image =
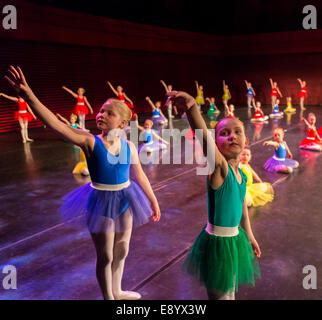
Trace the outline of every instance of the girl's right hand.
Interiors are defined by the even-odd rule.
[[[159,206],[157,201],[151,203],[153,212],[152,217],[152,218],[154,222],[158,222],[160,220],[161,214]]]
[[[5,76],[6,79],[9,83],[15,90],[19,96],[23,98],[25,97],[27,92],[31,92],[31,90],[25,79],[24,75],[20,67],[17,67],[17,69],[12,66],[9,67],[11,68],[7,71],[11,74],[11,77]]]
[[[183,91],[172,91],[167,93],[168,99],[169,100],[173,101],[173,105],[178,107],[182,107],[186,110],[191,108],[192,106],[196,104],[196,102],[194,98],[190,95],[187,93]]]

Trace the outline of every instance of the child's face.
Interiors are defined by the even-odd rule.
[[[123,90],[122,86],[117,86],[117,92],[121,93]]]
[[[203,90],[203,86],[201,84],[199,87],[200,90]]]
[[[306,81],[303,81],[303,86],[306,86]]]
[[[150,120],[146,120],[144,124],[144,128],[147,129],[151,129],[153,125],[152,121]]]
[[[291,100],[291,98],[289,97],[287,97],[287,102],[290,102]]]
[[[72,117],[71,116],[70,121],[73,125],[74,124],[76,123],[77,119],[78,118]]]
[[[257,102],[256,105],[258,108],[261,108],[261,103],[259,102]]]
[[[308,118],[308,122],[312,125],[314,125],[316,122],[316,117],[314,115],[310,115]]]
[[[274,82],[273,85],[275,87],[277,87],[277,82]]]
[[[240,159],[241,163],[244,164],[248,164],[248,163],[251,159],[251,153],[249,149],[244,149],[241,154]]]
[[[212,97],[211,100],[211,101],[214,105],[215,101],[215,98]]]
[[[173,90],[173,86],[172,85],[168,85],[168,90],[171,91]]]
[[[78,95],[82,95],[86,92],[85,91],[83,88],[79,88],[77,91]]]
[[[233,158],[237,158],[241,153],[244,149],[246,140],[243,124],[237,119],[233,118],[229,119],[228,118],[221,121],[217,127],[216,134],[216,144],[219,150],[224,156],[227,159]]]
[[[156,107],[159,108],[161,107],[161,102],[159,101],[158,100],[155,104]]]
[[[284,135],[284,131],[283,131],[280,129],[275,129],[274,132],[274,139],[275,141],[280,143],[281,142],[283,141]]]
[[[229,108],[229,109],[232,113],[234,110],[234,105],[230,105]]]
[[[121,119],[121,117],[118,111],[118,108],[111,103],[105,103],[101,108],[96,117],[97,128],[103,131],[108,131],[119,128],[123,128],[125,125],[126,121]]]

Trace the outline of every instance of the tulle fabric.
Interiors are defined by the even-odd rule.
[[[321,151],[322,149],[322,142],[316,138],[317,139],[312,139],[307,138],[303,139],[299,146],[300,149],[303,149],[317,151]]]
[[[205,100],[204,100],[203,96],[197,96],[195,100],[199,105],[204,105],[205,104]]]
[[[24,112],[24,113],[16,111],[14,114],[14,119],[19,121],[20,118],[21,120],[29,122],[33,120],[33,116],[28,112]]]
[[[232,237],[222,237],[208,234],[204,228],[198,236],[189,253],[183,265],[183,269],[199,280],[201,284],[205,286],[207,290],[219,294],[230,294],[235,291],[237,292],[239,285],[250,286],[255,286],[255,276],[260,277],[259,263],[253,252],[251,245],[244,230],[239,227],[239,235]]]
[[[268,183],[264,182],[262,183],[254,183],[249,186],[246,186],[246,195],[245,197],[247,205],[249,202],[254,207],[263,206],[267,203],[273,201],[274,197],[274,191],[272,185]]]
[[[264,169],[270,172],[277,172],[278,170],[277,166],[281,166],[281,165],[294,169],[298,167],[298,163],[296,160],[285,158],[285,160],[284,161],[278,160],[273,157],[270,157],[264,165]]]
[[[82,114],[87,115],[88,114],[88,110],[87,106],[83,105],[80,105],[76,104],[75,107],[75,111],[74,109],[75,114],[80,115],[78,114]]]
[[[138,185],[132,180],[130,186],[119,191],[105,191],[97,190],[91,187],[90,183],[76,189],[63,197],[63,205],[59,208],[65,222],[80,216],[82,221],[85,221],[90,232],[94,233],[103,232],[121,232],[125,231],[125,227],[120,223],[119,219],[122,214],[129,210],[133,218],[133,227],[136,228],[148,222],[152,212],[149,201],[144,193]]]
[[[151,152],[159,150],[165,150],[167,147],[168,146],[160,141],[152,141],[154,142],[150,143],[144,144],[146,143],[141,144],[138,148],[138,152]]]

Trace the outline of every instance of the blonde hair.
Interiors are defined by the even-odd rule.
[[[72,113],[70,116],[70,120],[71,118],[75,118],[76,122],[77,121],[77,117],[78,118],[76,114]]]
[[[103,105],[108,104],[110,104],[114,106],[119,114],[122,121],[124,120],[126,121],[126,125],[131,119],[132,117],[132,112],[131,110],[125,103],[118,99],[113,98],[109,98]]]

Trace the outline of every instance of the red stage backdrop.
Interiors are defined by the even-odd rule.
[[[122,85],[127,95],[133,100],[137,112],[149,112],[149,107],[144,98],[149,95],[153,101],[164,100],[164,90],[159,81],[163,79],[179,90],[185,90],[195,95],[194,79],[204,86],[205,96],[216,96],[217,105],[221,108],[222,79],[226,79],[232,94],[232,104],[245,105],[246,90],[243,80],[251,81],[262,104],[269,103],[270,91],[269,76],[277,81],[284,96],[292,96],[294,105],[298,103],[297,94],[300,88],[296,78],[307,80],[308,94],[307,104],[315,105],[320,104],[321,90],[319,72],[322,62],[322,53],[321,30],[220,37],[137,24],[88,15],[11,0],[10,4],[16,6],[18,14],[18,30],[5,30],[0,27],[1,59],[0,75],[4,74],[10,64],[22,66],[31,86],[42,102],[54,112],[58,112],[68,117],[74,108],[75,99],[60,87],[64,85],[76,91],[78,87],[85,87],[88,99],[94,108],[94,115],[87,118],[94,118],[95,113],[105,100],[114,95],[106,84],[107,79],[115,86]],[[13,117],[16,105],[0,97],[0,132],[16,130],[20,127]],[[2,77],[0,76],[0,91],[14,96],[13,91]],[[39,121],[32,121],[29,126],[34,127],[41,125]],[[0,0],[0,8],[9,3]],[[282,105],[287,102],[283,98]]]

